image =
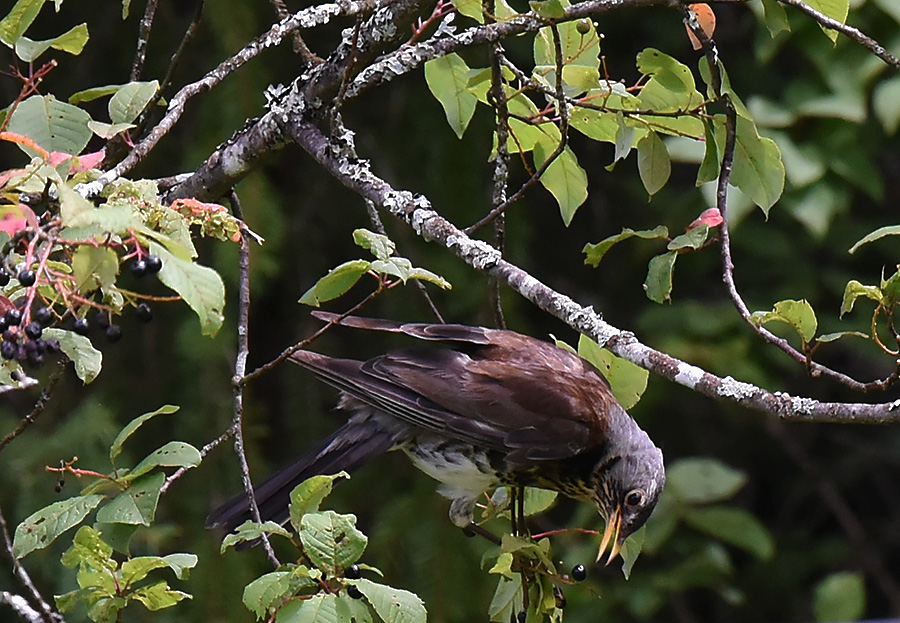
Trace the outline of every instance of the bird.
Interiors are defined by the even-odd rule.
[[[451,500],[449,515],[455,526],[471,527],[477,500],[485,493],[503,486],[526,486],[556,491],[568,497],[594,504],[606,523],[597,558],[599,562],[609,547],[608,565],[618,554],[626,538],[642,526],[654,510],[666,481],[662,452],[616,400],[603,374],[585,359],[555,344],[508,330],[452,324],[408,323],[315,311],[313,315],[329,323],[365,330],[396,333],[445,346],[395,350],[364,361],[333,357],[298,349],[289,358],[341,392],[338,408],[351,413],[344,424],[303,457],[276,473],[254,490],[261,519],[287,523],[290,490],[313,475],[352,472],[386,451],[401,450],[421,470],[439,482],[439,492]],[[238,495],[212,512],[206,526],[229,532],[251,517],[246,495]]]

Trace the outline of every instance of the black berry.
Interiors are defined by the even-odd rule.
[[[361,575],[359,566],[357,564],[353,564],[345,569],[344,577],[348,579],[360,579]]]
[[[149,255],[146,259],[146,265],[148,274],[153,274],[157,273],[161,270],[162,266],[162,260],[157,256],[153,255]]]
[[[110,324],[106,329],[105,333],[107,341],[111,343],[114,343],[120,340],[122,336],[122,332],[120,326],[115,324]]]
[[[147,303],[143,302],[138,304],[136,308],[136,315],[139,320],[143,322],[151,322],[153,315],[152,309]]]
[[[132,263],[130,269],[131,273],[136,277],[140,278],[144,276],[147,272],[147,263],[144,259],[140,259]]]
[[[21,285],[25,287],[29,287],[33,285],[36,281],[36,275],[34,271],[29,269],[25,269],[18,273],[17,278]]]
[[[580,582],[585,580],[587,576],[587,572],[585,566],[582,564],[578,564],[572,568],[571,572],[571,576],[574,581]]]
[[[87,319],[83,318],[80,318],[75,321],[73,328],[74,332],[79,335],[84,336],[88,334],[90,329],[90,325]]]
[[[18,338],[16,334],[12,331],[7,330],[3,332],[2,339],[5,341],[12,342],[16,342]]]
[[[13,342],[7,341],[3,341],[0,345],[0,355],[4,359],[10,360],[15,358],[17,354],[18,350],[17,345]]]
[[[108,313],[101,310],[96,310],[93,316],[95,325],[101,328],[106,330],[110,325],[110,321]]]
[[[22,316],[22,314],[20,310],[16,308],[12,308],[7,311],[4,317],[8,326],[16,326],[20,324]]]
[[[5,316],[0,316],[0,333],[4,332],[7,330],[8,326]]]
[[[356,585],[349,585],[347,588],[347,593],[351,598],[356,599],[362,599],[363,595]]]
[[[39,322],[33,321],[26,326],[25,331],[26,335],[32,340],[36,340],[40,338],[42,334],[43,328]]]
[[[53,313],[50,307],[45,306],[36,310],[33,316],[34,320],[38,322],[41,326],[46,327],[52,324],[54,317]]]
[[[0,287],[4,286],[8,284],[10,280],[10,276],[9,275],[5,270],[1,269],[0,270]]]
[[[517,617],[517,622],[520,623],[526,623],[527,617],[527,612],[523,610],[523,611],[518,612]]]

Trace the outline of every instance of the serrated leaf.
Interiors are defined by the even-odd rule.
[[[577,354],[598,368],[608,382],[614,395],[624,409],[628,410],[637,404],[646,389],[649,376],[648,371],[627,360],[617,356],[609,351],[600,347],[596,342],[587,336],[580,335]]]
[[[224,553],[228,548],[243,542],[248,542],[257,540],[264,534],[276,534],[284,537],[290,539],[292,534],[280,525],[271,521],[267,521],[261,524],[250,521],[246,521],[236,528],[235,532],[227,535],[223,540],[220,549],[220,553]]]
[[[89,526],[83,526],[76,532],[70,547],[62,554],[61,563],[68,568],[74,568],[78,567],[81,572],[96,572],[95,576],[91,578],[96,586],[101,586],[114,593],[115,583],[112,575],[117,567],[117,563],[113,558],[113,548],[105,542],[98,531]],[[84,581],[89,578],[84,573],[80,573],[77,579],[80,587],[84,587],[89,585]]]
[[[337,616],[337,610],[338,596],[334,594],[326,594],[320,593],[305,599],[293,600],[284,605],[275,616],[275,623],[339,623]]]
[[[164,405],[154,411],[146,413],[131,420],[119,433],[113,442],[110,447],[110,462],[114,464],[115,460],[121,452],[122,447],[125,441],[145,423],[151,419],[159,415],[171,414],[177,412],[180,407],[173,405]]]
[[[256,579],[246,586],[243,592],[242,600],[246,608],[254,613],[258,619],[264,618],[292,594],[291,587],[292,571],[274,571],[266,574]]]
[[[162,268],[158,274],[159,280],[180,295],[183,299],[196,313],[200,321],[202,335],[213,337],[222,326],[225,301],[225,290],[223,281],[217,272],[211,269],[177,257],[155,241],[150,243],[150,253],[159,257],[162,261]]]
[[[113,95],[109,102],[108,107],[110,118],[114,124],[132,123],[157,93],[159,86],[158,81],[154,80],[147,82],[131,82],[124,85]]]
[[[304,550],[314,564],[328,575],[334,575],[337,571],[345,568],[357,561],[367,546],[367,537],[355,527],[356,517],[352,515],[343,515],[330,511],[308,513],[301,517],[299,534]]]
[[[425,607],[421,599],[413,593],[373,582],[365,579],[356,581],[356,585],[366,598],[380,618],[387,623],[425,623],[427,615]]]
[[[72,257],[72,267],[76,287],[80,292],[86,293],[115,284],[119,266],[117,254],[110,247],[102,246],[80,245],[75,251]]]
[[[87,123],[92,119],[86,112],[77,107],[58,100],[51,95],[43,96],[33,95],[19,104],[9,120],[7,131],[27,136],[48,152],[61,152],[76,155],[83,151],[92,135]],[[33,149],[17,144],[32,157],[38,155]]]
[[[130,593],[129,599],[135,599],[139,601],[149,610],[154,611],[173,606],[182,600],[192,596],[181,591],[170,589],[165,581],[161,581],[154,584],[140,588]]]
[[[161,488],[165,481],[165,473],[157,472],[139,478],[133,481],[128,488],[99,510],[97,514],[97,521],[107,523],[118,523],[134,525],[139,524],[149,526],[154,519]]]
[[[315,307],[319,307],[321,303],[340,297],[356,284],[360,277],[368,271],[371,261],[359,259],[345,262],[332,270],[320,279],[309,289],[305,292],[299,300],[300,303]]]
[[[822,623],[835,623],[847,621],[857,621],[862,619],[865,613],[866,595],[864,579],[861,574],[850,572],[838,572],[828,576],[815,587],[813,608],[816,620]]]
[[[336,480],[351,477],[344,470],[337,474],[329,475],[315,475],[302,482],[293,489],[290,494],[290,520],[295,529],[299,532],[302,518],[306,513],[318,511],[322,500],[330,494]]]
[[[841,317],[853,310],[856,299],[863,296],[878,303],[882,302],[882,294],[881,289],[876,286],[867,286],[855,280],[852,280],[846,285],[842,300],[840,315]],[[821,336],[818,341],[823,341]]]
[[[688,458],[679,460],[666,469],[666,489],[680,501],[687,504],[702,504],[726,500],[734,496],[747,482],[747,477],[743,472],[736,470],[714,458]]]
[[[651,197],[664,187],[669,178],[671,171],[671,162],[665,145],[656,132],[650,131],[636,145],[638,156],[638,166],[640,177],[645,188]]]
[[[353,231],[353,240],[356,245],[371,252],[379,260],[386,261],[395,253],[396,246],[390,238],[384,235],[373,232],[363,228],[360,228]]]
[[[412,267],[411,262],[406,258],[394,256],[386,261],[378,260],[371,261],[368,269],[380,275],[389,275],[399,278],[405,284],[409,277]]]
[[[587,175],[583,168],[579,165],[574,153],[569,147],[565,147],[556,159],[549,165],[540,178],[541,183],[554,197],[557,201],[564,224],[568,227],[577,210],[587,198]],[[550,144],[546,141],[540,141],[535,144],[533,152],[536,166],[542,166],[556,148],[556,144]]]
[[[586,244],[582,251],[586,254],[585,263],[595,267],[597,267],[605,254],[611,247],[620,242],[628,239],[634,237],[645,239],[666,239],[668,236],[668,229],[661,225],[651,230],[633,230],[625,227],[619,234],[611,236],[596,244],[590,243]]]
[[[16,528],[13,543],[13,553],[16,559],[20,559],[29,553],[37,549],[43,549],[52,543],[59,535],[82,522],[87,515],[106,498],[102,495],[78,496],[57,502],[39,510],[25,519]]]
[[[93,347],[90,340],[86,337],[78,335],[70,331],[56,328],[49,328],[44,330],[43,339],[55,339],[59,342],[61,351],[73,362],[77,376],[87,385],[94,380],[101,370],[102,364],[102,353]]]
[[[528,2],[530,7],[537,15],[547,19],[558,19],[565,16],[565,11],[560,1],[561,0],[532,0]]]
[[[673,251],[672,251],[653,257],[648,264],[648,272],[643,285],[645,291],[649,299],[657,303],[664,303],[670,300],[672,288],[672,279],[675,261],[677,257],[677,253]]]
[[[814,311],[808,302],[804,300],[786,300],[777,302],[771,312],[755,312],[750,316],[751,321],[757,324],[762,324],[774,321],[783,322],[791,326],[798,334],[806,345],[814,338],[817,327],[817,320]]]
[[[774,553],[775,545],[770,533],[754,516],[740,508],[719,506],[720,507],[696,508],[692,509],[684,515],[685,522],[697,529],[730,544],[741,548],[762,560],[769,560]]]
[[[532,516],[543,512],[552,506],[558,497],[558,493],[554,491],[532,487],[524,487],[524,510],[526,516]]]
[[[426,269],[413,267],[409,272],[408,279],[412,279],[432,283],[444,289],[452,289],[451,283],[442,277]]]
[[[868,234],[858,241],[849,249],[849,253],[852,254],[856,252],[861,246],[880,239],[889,235],[900,235],[900,225],[882,227]]]
[[[424,69],[426,82],[431,92],[441,105],[450,126],[459,138],[462,137],[473,115],[478,98],[468,90],[469,68],[461,57],[454,52],[441,57],[427,61]]]
[[[373,617],[369,606],[362,602],[362,600],[355,599],[347,595],[346,590],[337,595],[338,598],[336,612],[340,622],[350,621],[353,623],[373,623]]]
[[[131,587],[134,583],[139,581],[146,577],[150,572],[156,569],[169,567],[160,556],[141,556],[132,558],[123,562],[121,566],[120,583],[122,587],[126,589]]]
[[[755,122],[739,114],[736,118],[734,161],[730,183],[738,188],[768,215],[768,211],[781,196],[784,188],[785,172],[779,148],[773,140],[759,136]],[[724,124],[724,117],[717,116],[715,120],[717,125],[715,133],[719,154],[724,153],[726,134]]]

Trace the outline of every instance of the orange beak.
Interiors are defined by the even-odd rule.
[[[606,526],[602,539],[596,561],[599,562],[603,557],[608,546],[610,546],[610,552],[606,564],[609,565],[618,554],[620,550],[621,544],[619,538],[622,517],[620,509],[616,508],[612,516],[607,519]]]

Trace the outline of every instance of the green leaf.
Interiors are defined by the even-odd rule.
[[[863,296],[878,303],[882,303],[882,294],[881,289],[876,286],[867,286],[855,280],[852,280],[846,284],[841,306],[840,317],[853,310],[856,299]],[[820,336],[819,341],[823,341],[824,336]]]
[[[630,579],[631,572],[636,561],[643,547],[646,535],[646,527],[642,527],[637,531],[629,536],[623,544],[621,548],[620,553],[622,560],[622,572],[626,580]]]
[[[300,531],[302,517],[308,513],[318,511],[322,500],[330,494],[336,480],[351,477],[346,472],[342,471],[337,474],[331,475],[316,475],[302,482],[293,489],[290,494],[290,520],[296,531]]]
[[[817,329],[817,320],[814,311],[808,302],[804,300],[786,300],[777,302],[772,311],[766,312],[759,311],[751,314],[750,320],[758,325],[774,321],[783,322],[791,326],[803,340],[804,346],[810,343],[814,337]]]
[[[557,19],[565,16],[565,12],[564,8],[559,0],[531,0],[529,3],[530,8],[539,16],[549,19]]]
[[[550,164],[541,176],[540,180],[542,184],[554,197],[558,202],[562,218],[565,225],[569,225],[576,211],[584,202],[587,198],[587,176],[585,171],[578,163],[574,153],[569,147],[565,147],[561,154]],[[556,148],[556,145],[550,144],[546,141],[540,141],[534,145],[534,153],[535,165],[539,167],[543,165]]]
[[[187,598],[192,598],[192,596],[184,592],[170,589],[165,581],[161,581],[154,584],[140,588],[134,591],[129,595],[129,599],[134,599],[140,601],[148,610],[155,611],[176,605],[180,601]]]
[[[165,481],[165,474],[161,472],[155,472],[134,480],[129,487],[97,512],[97,521],[107,523],[117,523],[149,526],[154,519],[161,488]]]
[[[513,580],[506,577],[501,576],[497,587],[494,593],[488,612],[490,621],[498,623],[505,623],[513,619],[520,609],[519,605],[522,601],[522,583],[517,579]]]
[[[327,274],[321,278],[309,289],[305,292],[299,300],[300,303],[319,308],[319,304],[339,297],[353,287],[363,274],[367,272],[371,263],[366,260],[359,259],[346,262],[333,269]]]
[[[482,4],[481,0],[456,0],[454,3],[457,12],[476,21],[480,24],[484,23]]]
[[[195,567],[198,559],[197,555],[182,553],[180,554],[172,554],[164,557],[156,556],[144,556],[132,558],[122,563],[120,581],[125,588],[130,587],[147,576],[151,571],[161,568],[170,568],[181,581],[187,579],[189,569]]]
[[[160,281],[178,293],[195,312],[200,320],[202,335],[214,336],[222,326],[225,300],[225,289],[221,278],[217,272],[210,268],[198,265],[175,256],[160,244],[151,241],[150,253],[158,256],[162,261],[162,268],[158,274]]]
[[[120,432],[115,439],[110,447],[110,462],[114,464],[116,459],[121,452],[124,442],[144,424],[151,419],[159,415],[170,414],[177,412],[180,407],[172,405],[165,405],[152,412],[146,413],[131,420]]]
[[[428,270],[421,268],[413,267],[408,274],[408,279],[412,279],[432,283],[443,289],[452,289],[451,283],[442,277]]]
[[[817,585],[815,589],[813,609],[817,621],[824,623],[850,621],[856,621],[862,619],[865,613],[866,601],[866,595],[864,579],[860,573],[846,572],[838,572],[828,576]]]
[[[132,123],[155,96],[159,87],[158,81],[154,80],[149,82],[131,82],[124,85],[113,95],[108,104],[110,118],[114,124]]]
[[[601,347],[593,340],[581,334],[578,345],[578,354],[600,370],[609,383],[614,395],[625,410],[631,409],[640,399],[646,389],[649,376],[649,372],[629,361],[620,357]]]
[[[691,228],[683,234],[677,236],[667,244],[667,249],[671,251],[675,251],[683,249],[699,249],[707,240],[709,231],[709,227],[705,222]]]
[[[76,92],[67,99],[68,103],[75,105],[115,94],[120,89],[122,85],[106,85],[108,86],[95,87]]]
[[[611,247],[620,242],[628,239],[634,237],[645,239],[664,239],[668,238],[668,229],[661,225],[651,230],[633,230],[625,227],[619,234],[611,236],[596,244],[589,243],[585,245],[582,252],[586,254],[585,263],[596,268],[606,253]]]
[[[37,511],[24,520],[16,527],[13,543],[13,553],[16,559],[20,559],[29,553],[37,549],[43,549],[49,545],[61,534],[72,527],[81,523],[90,512],[106,498],[102,495],[87,495],[74,497],[54,503]]]
[[[305,514],[301,519],[299,534],[304,550],[314,564],[330,576],[356,562],[366,548],[368,538],[355,527],[356,517],[352,515],[342,515],[329,510],[321,512]]]
[[[320,593],[304,599],[293,600],[284,605],[278,612],[275,618],[275,623],[338,623],[337,613],[338,607],[338,596],[334,594],[328,594]]]
[[[171,441],[153,452],[137,464],[126,477],[121,480],[126,482],[139,477],[158,467],[169,467],[190,468],[198,466],[202,459],[199,451],[193,445],[180,441]]]
[[[688,458],[679,460],[666,469],[666,489],[680,501],[689,504],[702,504],[726,500],[735,495],[747,482],[747,477],[743,472],[734,469],[714,458]]]
[[[745,550],[761,560],[769,560],[774,553],[775,545],[770,533],[755,517],[741,508],[719,506],[715,507],[690,509],[684,516],[684,521],[693,527],[725,542]]]
[[[373,623],[373,618],[371,610],[362,600],[355,599],[347,595],[346,590],[338,594],[337,611],[338,620],[342,622],[363,623]]]
[[[0,40],[10,47],[14,46],[16,42],[27,30],[37,16],[45,0],[18,0],[7,15],[0,22]]]
[[[257,578],[244,588],[242,600],[246,608],[255,614],[258,620],[264,618],[292,594],[291,589],[291,583],[292,571],[277,571],[265,574]]]
[[[445,115],[449,124],[458,137],[462,137],[473,115],[478,98],[468,90],[468,78],[469,68],[461,57],[455,53],[452,53],[426,62],[424,70],[426,82],[431,92],[444,109]]]
[[[665,145],[656,132],[650,131],[637,144],[639,173],[643,184],[649,195],[653,195],[666,185],[671,172],[671,162]]]
[[[78,583],[83,588],[90,585],[88,581],[93,581],[93,585],[102,587],[111,593],[115,591],[115,583],[112,573],[117,569],[117,562],[112,558],[113,550],[103,539],[100,533],[89,526],[82,526],[75,534],[72,544],[62,555],[61,562],[66,568],[87,567],[89,571],[101,572],[87,579],[84,574],[79,574]]]
[[[791,28],[784,7],[776,0],[762,0],[762,4],[764,12],[765,23],[771,37],[775,38],[780,32],[785,31],[790,32]]]
[[[187,553],[174,553],[162,557],[162,559],[179,580],[187,580],[189,575],[189,571],[197,565],[198,558],[195,554]]]
[[[703,124],[704,130],[705,151],[697,175],[696,186],[701,186],[706,183],[718,178],[720,171],[720,165],[721,159],[716,140],[716,126],[711,120],[705,119]]]
[[[395,251],[396,247],[393,241],[387,236],[373,232],[363,228],[360,228],[353,231],[353,240],[356,245],[371,252],[378,260],[387,261],[392,256]]]
[[[115,284],[119,266],[117,254],[111,248],[103,246],[80,245],[72,256],[72,267],[76,288],[83,293],[89,292]]]
[[[861,246],[877,240],[889,235],[900,235],[900,225],[882,227],[868,234],[858,241],[849,249],[849,253],[852,254],[856,252]]]
[[[92,136],[87,124],[91,119],[87,113],[79,108],[58,100],[52,95],[42,96],[34,95],[21,102],[12,115],[6,130],[27,136],[48,152],[62,152],[73,155],[81,154]],[[38,155],[34,150],[19,144],[22,149],[31,156]]]
[[[248,542],[257,540],[264,534],[276,534],[291,540],[291,533],[275,522],[269,521],[260,524],[250,521],[246,521],[236,528],[235,532],[229,534],[224,538],[220,548],[220,553],[224,553],[228,548],[243,542]]]
[[[543,512],[552,506],[556,500],[558,496],[557,492],[549,490],[532,487],[524,487],[524,508],[526,516],[532,516]]]
[[[380,618],[387,623],[425,623],[427,615],[424,605],[420,598],[414,594],[407,591],[379,584],[365,579],[355,581],[356,585],[366,598]]]
[[[677,253],[673,251],[672,251],[653,257],[648,264],[648,272],[643,285],[645,291],[649,299],[660,304],[671,300],[672,282],[672,277]]]
[[[81,379],[84,384],[88,384],[94,380],[101,370],[103,353],[93,347],[89,338],[75,334],[71,331],[55,328],[44,329],[43,335],[45,339],[55,339],[60,343],[60,348],[69,360],[73,362],[77,376]]]
[[[780,197],[784,189],[785,171],[780,152],[776,144],[773,140],[759,136],[755,123],[746,117],[738,115],[736,124],[734,162],[730,183],[738,188],[745,194],[768,215],[768,211]],[[725,137],[724,116],[717,116],[715,120],[717,125],[715,134],[719,153],[723,154],[725,150]]]
[[[806,0],[806,3],[812,8],[839,22],[845,23],[849,10],[849,0]],[[823,31],[834,44],[837,40],[838,32],[834,30],[820,25]]]
[[[844,337],[859,337],[865,339],[870,338],[867,334],[857,331],[844,331],[840,332],[836,332],[824,334],[817,337],[816,340],[819,343],[826,343],[838,340]]]
[[[74,27],[65,33],[49,40],[35,41],[23,36],[16,41],[15,48],[16,55],[25,62],[33,62],[48,49],[52,48],[75,55],[80,54],[89,39],[87,25],[83,23]]]

